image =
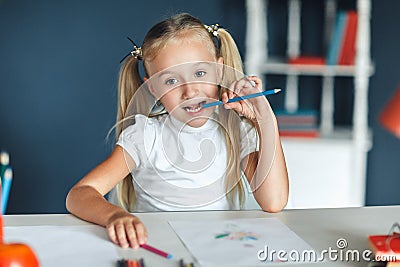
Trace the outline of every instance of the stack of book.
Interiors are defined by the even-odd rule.
[[[327,52],[325,57],[321,56],[307,55],[301,55],[297,57],[288,59],[288,64],[299,65],[354,65],[356,52],[356,39],[358,19],[358,15],[356,11],[352,10],[346,11],[339,11],[336,17],[335,23],[333,23],[329,30],[330,36]]]
[[[317,119],[318,113],[313,110],[299,110],[301,111],[293,112],[279,111],[275,112],[278,124],[279,131],[280,137],[301,137],[314,138],[319,136],[319,130],[317,124]]]
[[[328,65],[354,65],[356,50],[355,48],[356,42],[357,22],[358,18],[357,12],[352,10],[348,11],[340,11],[337,16],[335,26],[332,32],[332,36],[331,38],[326,61]]]

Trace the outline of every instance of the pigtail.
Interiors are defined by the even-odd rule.
[[[236,71],[236,73],[243,73],[243,65],[240,54],[237,47],[235,42],[229,32],[222,28],[219,28],[217,32],[218,32],[217,38],[218,38],[220,44],[219,51],[220,56],[222,56],[224,60],[224,64],[230,67]],[[240,77],[235,77],[238,78],[242,78]]]
[[[124,62],[120,70],[118,86],[118,110],[117,114],[116,137],[118,139],[122,131],[126,127],[128,123],[124,123],[136,114],[145,114],[145,107],[141,106],[147,101],[142,101],[140,104],[136,103],[129,103],[133,101],[137,102],[141,101],[142,97],[137,97],[136,94],[141,94],[142,96],[144,90],[138,90],[143,82],[139,73],[139,60],[133,56],[129,56]],[[117,198],[120,206],[129,211],[133,211],[136,200],[136,197],[133,185],[133,178],[131,174],[129,174],[116,186]],[[137,110],[130,110],[135,109]]]
[[[240,209],[244,207],[245,198],[244,185],[241,178],[240,157],[240,131],[237,131],[240,127],[241,120],[236,112],[222,108],[219,108],[219,119],[226,128],[225,132],[228,154],[228,159],[226,175],[227,179],[225,185],[227,193],[227,198],[232,207],[238,199]],[[243,67],[241,58],[237,47],[231,35],[226,30],[219,28],[217,32],[217,37],[219,41],[219,54],[224,60],[224,74],[222,84],[227,85],[232,81],[240,79],[239,75],[243,73]],[[227,88],[222,88],[221,94],[227,90]]]
[[[118,101],[117,124],[116,137],[118,141],[119,136],[124,128],[124,122],[129,119],[133,116],[137,114],[142,114],[146,115],[150,109],[151,103],[148,101],[150,93],[144,88],[139,89],[143,83],[143,81],[140,76],[139,69],[139,61],[137,58],[130,56],[124,63],[120,70],[118,86]],[[134,94],[136,96],[133,98]]]
[[[236,206],[235,204],[237,199],[240,208],[243,208],[245,199],[244,186],[243,182],[241,178],[240,159],[240,131],[236,131],[240,128],[240,119],[234,111],[228,110],[221,108],[219,120],[220,119],[222,124],[226,126],[225,135],[226,143],[227,145],[228,157],[225,186],[227,194],[227,198],[232,207]]]

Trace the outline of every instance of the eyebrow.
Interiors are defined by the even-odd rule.
[[[198,67],[203,65],[208,66],[213,65],[211,64],[216,64],[218,63],[210,62],[198,62],[194,64],[193,63],[193,67],[197,68]]]
[[[180,75],[179,72],[175,71],[168,70],[168,69],[172,69],[175,67],[171,67],[166,70],[160,71],[158,75],[156,75],[160,78],[163,78],[163,76],[170,76]],[[198,62],[190,64],[192,68],[197,68],[203,66],[209,66],[212,64],[216,64],[218,63],[210,62],[206,62],[200,61],[202,62]],[[189,65],[189,63],[184,63],[176,66],[187,65],[185,64]]]

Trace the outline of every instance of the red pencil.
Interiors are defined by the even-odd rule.
[[[173,257],[172,254],[167,253],[151,246],[147,244],[143,244],[139,246],[145,249],[168,259],[171,259]]]

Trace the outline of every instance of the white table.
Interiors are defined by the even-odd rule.
[[[400,220],[400,206],[383,206],[379,207],[347,208],[331,209],[285,210],[279,213],[268,213],[257,210],[235,211],[178,212],[146,213],[135,214],[145,223],[149,233],[149,244],[161,247],[165,250],[174,254],[175,260],[167,260],[141,249],[137,251],[125,250],[116,247],[119,256],[134,255],[136,259],[144,255],[146,266],[179,266],[178,261],[181,257],[187,261],[194,261],[190,254],[167,222],[173,220],[224,220],[238,218],[277,218],[318,251],[330,249],[338,249],[336,242],[340,238],[345,238],[348,244],[346,250],[356,250],[363,251],[368,249],[367,236],[373,234],[386,234],[393,223]],[[90,224],[69,214],[46,214],[42,215],[4,215],[4,226],[51,225],[86,225]],[[296,264],[292,266],[314,266],[318,265],[331,266],[368,266],[366,261],[332,261],[328,259],[324,262],[320,263]],[[62,267],[62,262],[57,266]],[[281,264],[285,266],[289,264]]]

